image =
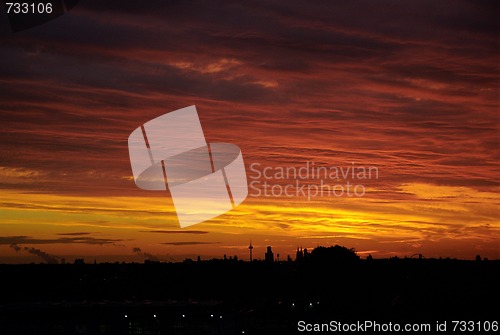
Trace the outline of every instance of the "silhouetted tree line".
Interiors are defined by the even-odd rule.
[[[319,246],[314,248],[310,255],[307,259],[313,263],[327,263],[331,262],[342,263],[350,263],[359,261],[359,256],[356,254],[355,249],[351,248],[349,249],[342,246],[336,245],[328,247]]]

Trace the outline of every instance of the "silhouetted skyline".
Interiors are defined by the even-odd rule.
[[[257,334],[296,333],[298,320],[306,320],[350,322],[361,320],[432,323],[469,318],[483,322],[496,320],[496,309],[492,307],[500,297],[500,291],[497,284],[500,279],[500,261],[433,259],[421,258],[361,259],[350,249],[339,246],[329,247],[318,247],[294,260],[277,262],[270,259],[250,262],[229,256],[205,261],[193,260],[177,263],[164,263],[148,260],[143,264],[127,263],[86,264],[80,260],[74,264],[48,264],[0,265],[0,286],[9,288],[0,297],[0,334],[36,332],[43,335],[58,328],[59,334],[70,334],[78,328],[82,334],[128,334],[149,331],[155,334],[175,331],[179,334],[211,333],[216,334],[233,334],[238,333]]]

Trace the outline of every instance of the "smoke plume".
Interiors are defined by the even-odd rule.
[[[136,247],[135,246],[132,250],[133,252],[137,254],[146,257],[148,260],[153,261],[159,261],[159,259],[155,256],[149,253],[143,252],[142,251],[140,248]]]
[[[22,248],[17,245],[16,243],[13,243],[9,246],[12,248],[17,252],[19,252]]]
[[[36,255],[43,259],[43,260],[49,264],[58,264],[58,262],[56,258],[38,249],[30,247],[24,247],[24,250],[34,255]]]

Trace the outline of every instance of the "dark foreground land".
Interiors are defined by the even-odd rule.
[[[492,321],[498,319],[500,261],[470,261],[414,259],[287,262],[274,263],[221,260],[187,263],[115,264],[17,265],[0,265],[0,334],[242,334],[285,334],[298,333],[297,322],[302,319],[309,323],[350,322],[370,320],[381,322],[428,322],[435,326],[436,321],[450,320]]]

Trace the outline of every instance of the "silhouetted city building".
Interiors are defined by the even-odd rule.
[[[308,259],[310,255],[307,249],[308,248],[305,248],[303,253],[303,257],[306,261]]]
[[[299,247],[297,247],[296,257],[295,261],[299,262],[303,260],[303,253],[302,248],[301,246],[299,251]]]
[[[265,260],[266,262],[270,262],[270,263],[274,262],[274,254],[273,254],[271,246],[267,246],[267,250],[265,254]]]

